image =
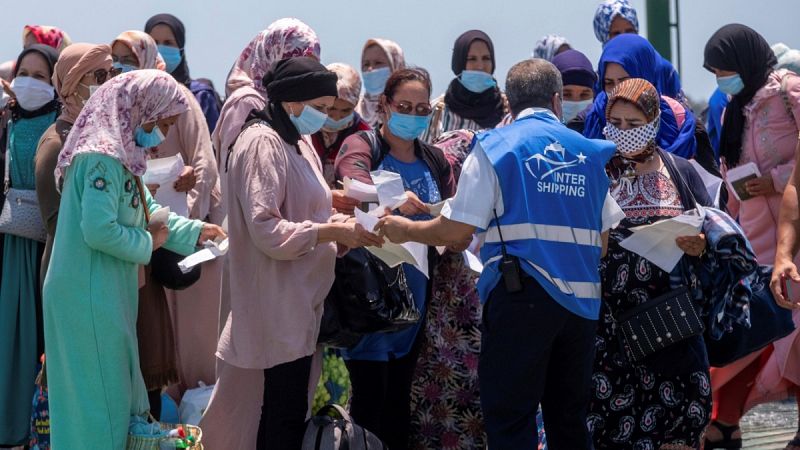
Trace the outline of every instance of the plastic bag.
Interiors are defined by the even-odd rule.
[[[191,425],[198,425],[209,403],[215,385],[206,385],[200,381],[199,387],[192,389],[186,391],[179,405],[179,412],[180,422]]]

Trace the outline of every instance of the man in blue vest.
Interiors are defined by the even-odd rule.
[[[479,368],[481,402],[490,449],[520,450],[537,448],[536,414],[541,403],[549,447],[554,450],[591,449],[591,440],[585,423],[590,395],[595,338],[601,294],[598,266],[605,249],[609,229],[625,215],[609,194],[605,165],[616,149],[611,142],[587,139],[562,124],[562,83],[559,71],[549,62],[535,58],[518,63],[507,73],[506,92],[515,122],[509,126],[479,134],[462,168],[457,194],[444,208],[441,216],[427,222],[413,222],[397,216],[385,216],[375,228],[393,242],[411,241],[462,248],[476,230],[484,243],[480,252],[484,267],[477,286],[484,306],[482,344]]]

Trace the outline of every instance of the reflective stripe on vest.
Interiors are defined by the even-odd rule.
[[[524,223],[523,224],[503,225],[499,227],[503,237],[506,242],[513,241],[534,239],[539,240],[599,247],[602,247],[601,233],[595,230],[576,228],[565,226]],[[486,243],[500,243],[500,233],[497,226],[493,226],[483,234]]]
[[[526,259],[523,261],[528,264],[536,270],[551,283],[559,289],[563,293],[569,295],[573,295],[577,298],[599,299],[601,295],[601,283],[568,281],[551,276],[546,270]],[[489,259],[484,266],[486,266],[502,259],[502,254]]]

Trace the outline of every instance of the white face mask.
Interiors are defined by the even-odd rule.
[[[90,85],[86,85],[82,83],[80,83],[80,85],[88,89],[89,93],[89,98],[94,95],[95,92],[99,89],[100,85],[96,85],[94,84]],[[83,105],[85,105],[88,100],[88,98],[86,99],[81,99]]]
[[[563,116],[564,122],[567,123],[574,119],[580,113],[586,109],[593,104],[593,99],[581,101],[576,101],[564,100],[562,104]]]
[[[634,128],[623,130],[608,122],[603,131],[606,138],[616,144],[618,152],[624,156],[635,156],[639,153],[644,150],[656,139],[660,122],[660,117],[656,117],[653,121],[644,125]]]
[[[27,76],[18,76],[13,79],[11,83],[11,89],[14,93],[19,106],[28,111],[34,111],[42,107],[55,98],[55,92],[53,87],[47,83]]]

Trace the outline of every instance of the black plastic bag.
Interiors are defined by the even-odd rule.
[[[351,250],[344,257],[336,259],[336,279],[325,301],[324,310],[318,342],[330,347],[347,348],[355,346],[364,335],[379,332],[395,332],[409,327],[419,322],[421,314],[415,303],[413,294],[407,285],[405,274],[402,265],[391,268],[364,248]]]
[[[183,273],[177,264],[185,257],[162,247],[154,251],[151,258],[151,277],[160,284],[169,289],[174,290],[182,290],[187,288],[199,280],[201,273],[201,265],[199,264],[190,269],[188,273]]]

